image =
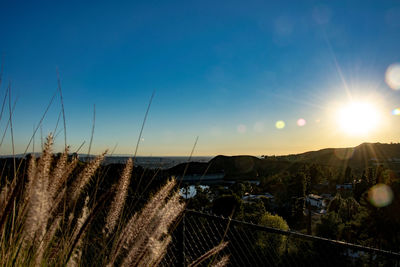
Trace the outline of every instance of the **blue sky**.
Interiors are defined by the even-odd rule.
[[[200,136],[195,155],[240,154],[287,154],[328,147],[353,146],[365,141],[398,142],[400,137],[399,116],[390,116],[392,109],[400,107],[400,92],[389,88],[385,81],[385,73],[390,65],[400,63],[400,3],[396,1],[220,1],[120,1],[101,2],[7,1],[2,3],[0,51],[3,55],[4,71],[1,97],[11,80],[13,98],[18,97],[14,118],[14,128],[17,152],[23,151],[32,133],[57,87],[56,67],[60,71],[65,105],[68,142],[73,150],[86,140],[82,152],[87,150],[92,125],[93,105],[97,105],[93,153],[117,146],[116,153],[126,154],[133,153],[146,107],[154,89],[155,95],[144,132],[139,155],[189,155],[196,136]],[[354,136],[342,131],[334,114],[343,103],[359,99],[374,104],[382,115],[378,122],[368,134]],[[60,103],[58,98],[53,104],[42,126],[43,136],[53,131],[60,111]],[[10,135],[0,149],[0,153],[6,154],[11,152]],[[56,137],[57,150],[63,146],[62,132]],[[277,129],[274,124],[280,120],[285,122],[284,129]],[[299,127],[295,122],[300,118],[305,119],[306,125]],[[6,119],[0,120],[0,130],[4,131]],[[40,133],[34,139],[38,149]]]

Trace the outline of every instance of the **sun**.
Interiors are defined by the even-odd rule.
[[[346,133],[352,135],[366,135],[378,127],[379,121],[379,111],[372,103],[366,102],[350,102],[350,103],[338,109],[337,119],[341,129]]]

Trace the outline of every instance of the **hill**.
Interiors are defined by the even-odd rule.
[[[299,154],[283,156],[277,158],[293,161],[310,162],[330,166],[342,166],[344,163],[354,169],[364,169],[368,166],[379,164],[387,165],[393,168],[398,169],[400,166],[400,143],[393,144],[375,143],[363,143],[356,147],[344,148],[329,148],[316,151],[312,151]]]
[[[382,165],[397,172],[400,171],[400,144],[364,143],[356,147],[342,148],[329,148],[297,154],[281,156],[266,156],[262,158],[247,155],[231,156],[226,156],[220,155],[213,158],[208,162],[192,162],[179,164],[167,170],[168,173],[176,175],[182,175],[186,168],[186,175],[213,173],[224,173],[224,179],[256,179],[264,175],[264,177],[284,171],[296,171],[308,164],[314,164],[334,168],[344,168],[349,166],[356,172],[361,172],[370,166]]]

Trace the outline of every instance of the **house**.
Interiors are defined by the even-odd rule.
[[[352,190],[353,188],[353,184],[351,183],[347,183],[343,184],[337,184],[336,186],[336,190]]]
[[[309,194],[306,199],[306,200],[312,207],[323,208],[325,205],[324,199],[320,196],[313,194]]]
[[[335,197],[332,195],[327,193],[323,193],[322,195],[321,193],[321,197],[326,200],[329,201],[333,199]]]

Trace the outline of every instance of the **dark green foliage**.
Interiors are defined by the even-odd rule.
[[[256,200],[256,201],[248,203],[243,203],[243,215],[239,219],[247,222],[251,222],[257,224],[259,223],[262,217],[266,212],[264,205],[262,200]]]
[[[369,188],[368,181],[367,183],[366,178],[364,175],[364,179],[363,177],[360,182],[359,182],[354,185],[353,194],[354,198],[358,201],[360,201],[360,199],[363,193],[367,191]]]
[[[353,177],[352,170],[350,166],[347,166],[345,170],[344,181],[344,183],[352,183],[354,179]]]
[[[296,173],[292,178],[287,187],[288,193],[289,196],[292,197],[298,198],[299,197],[303,197],[305,196],[306,186],[306,177],[304,173],[300,172],[298,173]]]
[[[242,204],[242,200],[236,195],[222,195],[213,201],[212,209],[213,213],[217,215],[221,215],[225,217],[227,217],[238,214],[241,214],[243,209]]]
[[[195,188],[197,193],[196,194],[196,195],[187,202],[187,208],[196,210],[203,211],[210,207],[210,199],[211,198],[210,193],[211,195],[210,189],[206,188],[204,189],[200,186],[196,186]]]
[[[311,185],[314,185],[319,183],[322,179],[322,173],[321,169],[318,165],[314,164],[312,164],[308,169],[308,174],[310,181]]]
[[[317,224],[316,231],[316,235],[319,236],[332,239],[336,239],[338,233],[339,227],[342,222],[339,216],[336,212],[331,212],[327,215],[322,217],[321,219],[321,223]]]
[[[284,251],[286,247],[287,237],[283,235],[280,235],[268,233],[260,233],[257,243],[261,248],[265,249],[271,247],[275,248],[277,252],[281,255]],[[277,215],[273,215],[267,212],[262,217],[260,221],[261,225],[278,229],[285,230],[289,230],[289,227],[286,221],[281,217]]]

